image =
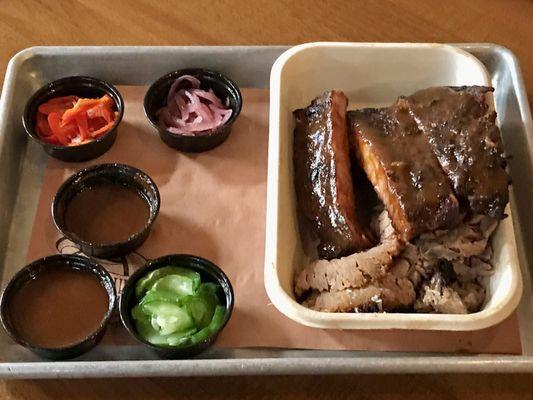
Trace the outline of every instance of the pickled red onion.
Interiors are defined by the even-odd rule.
[[[164,126],[169,132],[177,134],[190,135],[202,134],[221,126],[229,120],[232,114],[232,110],[229,106],[227,98],[225,106],[222,102],[211,89],[207,90],[200,89],[200,82],[196,77],[189,75],[184,75],[174,81],[167,96],[167,105],[158,110],[156,113],[160,125]]]

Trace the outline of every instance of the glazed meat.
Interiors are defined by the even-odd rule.
[[[473,212],[483,214],[500,219],[504,218],[504,210],[509,198],[508,187],[510,181],[505,169],[505,162],[500,132],[495,123],[496,113],[490,111],[485,98],[487,93],[495,89],[487,87],[472,86],[455,88],[449,87],[434,87],[419,91],[399,101],[408,108],[427,138],[443,169],[451,181],[454,190],[460,202]]]
[[[415,120],[402,104],[396,104],[388,108],[351,111],[348,115],[351,132],[350,137],[352,149],[384,204],[401,239],[408,241],[422,233],[444,227],[452,226],[459,221],[459,202],[453,193],[449,180],[442,170],[423,132],[419,129]]]
[[[346,148],[344,115],[347,99],[339,92],[328,92],[316,100],[307,109],[295,111],[297,122],[294,159],[299,208],[311,222],[320,241],[319,254],[323,258],[306,263],[294,276],[294,293],[303,306],[322,312],[410,312],[460,314],[478,312],[484,305],[486,294],[486,277],[493,275],[491,237],[504,213],[509,197],[508,188],[510,180],[505,170],[506,165],[500,132],[495,123],[496,115],[489,107],[487,96],[493,88],[473,86],[469,87],[433,87],[399,99],[390,107],[347,112],[348,152]],[[367,249],[373,237],[379,237],[379,243]],[[350,178],[348,157],[351,161],[352,173]],[[356,191],[345,190],[353,184]],[[355,214],[362,209],[366,214]]]
[[[341,91],[330,91],[315,99],[309,107],[294,111],[296,123],[294,134],[294,152],[295,186],[300,210],[309,223],[313,234],[319,240],[318,253],[320,258],[329,259],[347,255],[372,245],[371,233],[362,225],[357,217],[349,156],[349,150],[346,120],[346,111],[348,100]]]

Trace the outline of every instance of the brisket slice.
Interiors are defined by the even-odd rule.
[[[311,289],[321,291],[340,291],[351,288],[359,288],[386,275],[394,257],[402,250],[403,244],[398,238],[392,226],[386,211],[382,211],[376,221],[376,228],[381,238],[381,243],[374,247],[339,259],[327,260],[316,260],[305,267],[295,276],[295,292],[298,298]]]

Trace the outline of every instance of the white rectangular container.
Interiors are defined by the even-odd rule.
[[[486,302],[481,311],[467,315],[450,315],[403,313],[329,313],[310,310],[296,302],[293,291],[294,272],[310,261],[303,250],[298,228],[293,177],[292,149],[294,124],[292,111],[306,106],[316,97],[326,90],[337,89],[344,91],[350,100],[349,109],[390,105],[401,95],[408,95],[420,89],[432,86],[491,85],[490,78],[483,64],[471,54],[452,46],[436,44],[311,43],[294,47],[283,53],[272,66],[270,82],[270,117],[266,240],[264,277],[266,290],[273,304],[284,314],[295,321],[305,325],[320,328],[345,329],[409,329],[432,330],[474,330],[486,328],[502,321],[518,306],[522,292],[522,280],[518,261],[510,206],[506,211],[509,216],[501,222],[493,237],[495,271],[488,281]]]

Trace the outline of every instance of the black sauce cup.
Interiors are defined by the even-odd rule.
[[[52,207],[52,218],[57,229],[66,237],[73,242],[87,255],[104,259],[109,259],[127,254],[138,248],[147,238],[151,228],[159,212],[160,204],[160,195],[156,184],[146,173],[129,165],[114,163],[100,164],[86,168],[76,173],[67,179],[58,190],[53,200]],[[94,243],[87,241],[80,237],[74,232],[70,231],[66,224],[65,214],[70,202],[77,193],[84,190],[88,190],[99,185],[116,185],[125,186],[135,191],[145,201],[149,208],[149,217],[142,229],[124,241],[115,243]]]
[[[119,92],[115,87],[104,81],[95,78],[83,76],[71,76],[54,81],[42,87],[31,97],[27,103],[23,113],[22,120],[23,127],[30,138],[39,143],[48,154],[53,157],[63,161],[74,162],[80,162],[96,158],[106,152],[114,144],[117,134],[117,129],[122,119],[124,112],[124,102]],[[118,114],[114,124],[108,132],[90,142],[74,146],[60,146],[47,143],[41,140],[35,130],[35,120],[39,106],[44,103],[53,98],[64,96],[73,95],[86,98],[96,98],[101,97],[107,93],[114,100],[116,110]]]
[[[74,358],[92,349],[103,337],[108,322],[115,307],[116,301],[116,295],[115,286],[112,278],[104,268],[85,257],[74,255],[52,255],[32,262],[15,274],[3,291],[0,302],[0,314],[2,325],[10,337],[17,343],[29,349],[42,358],[57,360]],[[59,267],[66,267],[90,273],[96,276],[107,292],[108,298],[108,309],[97,329],[79,342],[66,347],[48,348],[37,346],[25,340],[12,323],[9,308],[12,297],[21,287],[29,281],[36,278],[43,271]]]
[[[128,332],[138,341],[152,350],[160,356],[164,358],[177,359],[189,358],[202,352],[212,345],[229,320],[231,316],[234,304],[234,298],[233,289],[228,277],[219,267],[210,261],[197,256],[184,254],[175,254],[161,257],[154,260],[150,261],[144,266],[136,271],[128,280],[125,285],[120,296],[119,309],[121,319]],[[225,308],[225,314],[222,325],[219,330],[201,342],[185,347],[160,347],[152,344],[142,338],[136,331],[135,323],[132,318],[131,311],[138,301],[136,297],[135,288],[138,281],[150,272],[165,266],[180,266],[197,272],[200,274],[202,282],[212,282],[220,285],[223,294],[218,296],[221,303]]]
[[[171,147],[184,152],[203,152],[216,147],[225,141],[231,132],[232,126],[239,115],[242,107],[242,97],[238,86],[231,80],[220,73],[200,68],[191,68],[175,71],[167,74],[158,79],[149,87],[144,99],[144,112],[149,121],[157,130],[164,143]],[[230,119],[220,127],[193,135],[185,135],[172,133],[159,123],[155,112],[167,105],[167,96],[173,81],[184,75],[191,75],[197,78],[201,84],[200,88],[205,90],[212,89],[223,104],[227,100],[232,111]]]

